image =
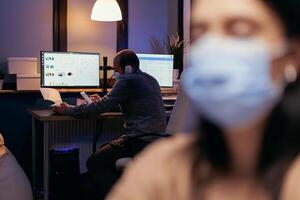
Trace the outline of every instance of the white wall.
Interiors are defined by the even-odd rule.
[[[160,40],[164,40],[168,34],[173,33],[177,31],[177,0],[129,0],[129,33],[128,44],[129,48],[137,52],[142,53],[151,53],[152,50],[149,44],[149,40],[152,36]]]
[[[52,50],[52,26],[53,0],[0,0],[0,68],[6,68],[6,58],[10,56],[33,56],[38,57],[40,50]],[[177,0],[129,0],[129,48],[139,52],[152,52],[149,43],[150,36],[154,36],[161,40],[165,39],[166,35],[177,31]],[[109,63],[111,64],[112,58],[116,51],[116,24],[111,22],[96,22],[90,20],[90,14],[95,0],[68,0],[68,51],[77,51],[100,52],[102,56],[109,56]],[[9,82],[14,80],[8,77]]]
[[[68,51],[91,52],[99,52],[101,56],[108,56],[110,65],[112,63],[112,59],[116,51],[116,22],[97,22],[90,19],[92,9],[95,1],[93,0],[69,0],[68,3]]]
[[[190,24],[191,12],[190,14],[191,8],[191,0],[184,0],[184,37],[185,43],[189,43],[190,39]],[[189,48],[189,46],[187,46],[186,50],[185,48],[184,59],[184,68],[188,66]]]
[[[169,35],[178,32],[178,0],[169,0],[168,3],[168,33]]]
[[[0,25],[1,29],[0,34],[0,68],[6,68],[6,57],[13,56],[25,56],[38,57],[40,50],[52,50],[52,0],[0,0]],[[7,81],[11,82],[14,79],[7,77]]]
[[[129,3],[128,48],[132,49],[137,52],[151,53],[152,50],[149,44],[149,39],[153,36],[161,40],[165,39],[166,35],[176,32],[178,19],[177,0],[129,0]],[[110,22],[99,22],[91,21],[90,18],[91,11],[95,0],[72,0],[68,2],[68,51],[77,51],[100,52],[102,56],[109,56],[109,61],[111,65],[113,56],[116,52],[116,23]]]

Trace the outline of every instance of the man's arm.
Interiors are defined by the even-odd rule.
[[[64,112],[62,113],[65,114],[70,115],[77,118],[90,116],[97,115],[110,111],[111,109],[125,101],[128,97],[129,87],[128,80],[121,78],[115,84],[110,92],[99,101],[94,102],[90,104],[83,104],[79,106],[70,107],[66,108]]]

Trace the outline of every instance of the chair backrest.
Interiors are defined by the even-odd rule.
[[[199,120],[198,114],[196,113],[194,108],[183,89],[179,87],[177,99],[176,101],[169,120],[167,127],[166,132],[171,134],[175,133],[184,132],[190,132],[194,131],[198,123],[198,118]]]

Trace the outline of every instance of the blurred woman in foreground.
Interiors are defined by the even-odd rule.
[[[300,43],[300,0],[194,0],[192,7],[192,37],[193,41],[191,49],[190,67],[185,72],[181,81],[186,92],[201,116],[198,134],[182,134],[171,139],[154,144],[138,157],[129,168],[122,179],[109,196],[109,200],[177,199],[181,200],[196,199],[206,200],[275,199],[291,200],[300,198],[300,156],[300,84],[296,77],[299,65]]]

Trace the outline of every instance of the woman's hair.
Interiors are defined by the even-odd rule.
[[[284,25],[287,33],[289,37],[294,37],[299,38],[300,36],[300,23],[298,19],[300,19],[300,11],[299,13],[300,5],[300,1],[298,0],[261,0],[271,7],[280,18]]]
[[[260,156],[259,165],[256,173],[262,177],[267,190],[272,194],[274,199],[278,198],[281,187],[282,180],[288,168],[292,162],[300,152],[300,80],[297,80],[296,82],[289,84],[284,93],[282,100],[274,109],[268,120],[267,126],[264,133],[262,145],[262,150]],[[194,164],[193,173],[196,171],[203,162],[208,162],[213,170],[214,171],[226,173],[231,169],[229,154],[221,129],[218,126],[203,118],[200,121],[199,133],[200,135],[195,147],[197,154]],[[300,39],[300,13],[300,0],[262,0],[275,11],[282,21],[287,33],[287,37]],[[195,184],[201,184],[201,181],[197,178]],[[202,183],[206,181],[203,178]],[[213,176],[213,172],[209,175]]]

